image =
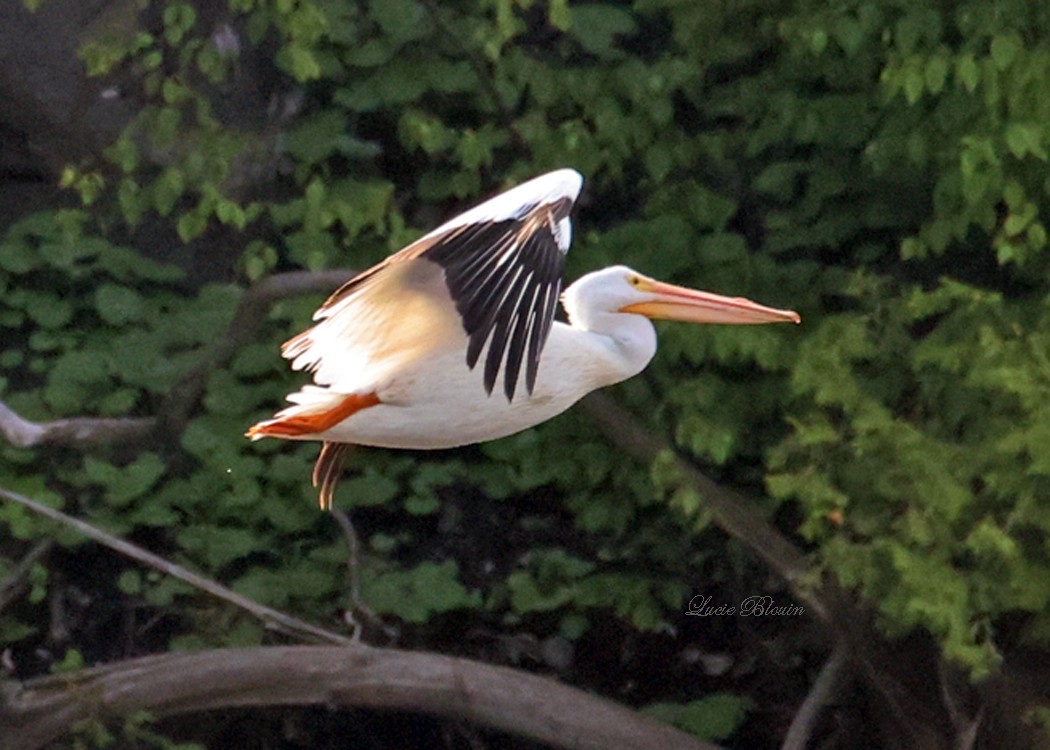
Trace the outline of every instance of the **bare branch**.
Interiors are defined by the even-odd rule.
[[[844,641],[839,641],[835,646],[830,656],[822,668],[809,693],[797,712],[789,728],[780,750],[804,750],[809,747],[815,727],[823,712],[841,693],[842,686],[848,677],[848,648]]]
[[[942,659],[937,662],[939,684],[943,703],[954,733],[952,745],[953,750],[972,750],[976,743],[978,732],[984,720],[984,706],[980,705],[970,712],[963,704],[963,697],[974,694],[973,687],[958,668]]]
[[[348,514],[334,507],[328,511],[340,527],[347,544],[347,564],[349,580],[349,590],[350,608],[346,614],[346,618],[353,628],[353,640],[357,643],[361,638],[365,624],[371,625],[380,632],[390,641],[396,638],[398,630],[384,622],[380,616],[368,606],[361,596],[360,577],[360,545],[358,535]]]
[[[144,709],[159,717],[229,707],[318,704],[415,711],[479,724],[561,748],[639,750],[713,750],[717,748],[636,712],[551,679],[516,670],[447,656],[357,645],[352,647],[309,646],[224,649],[193,653],[173,653],[120,662],[93,669],[31,680],[0,706],[0,750],[36,750],[66,734],[77,722],[119,716]]]
[[[346,645],[352,642],[350,638],[331,632],[289,615],[258,603],[237,593],[213,580],[192,572],[159,556],[104,531],[92,525],[37,502],[16,492],[0,488],[0,496],[63,525],[74,529],[85,536],[145,565],[184,582],[246,611],[263,621],[268,628],[297,637],[307,636],[319,642]]]
[[[0,400],[0,434],[11,444],[17,447],[34,447],[42,445],[73,446],[82,446],[121,442],[133,442],[146,436],[153,428],[155,420],[151,418],[71,418],[39,423],[25,419]]]
[[[83,448],[116,443],[133,443],[146,437],[161,424],[173,435],[179,434],[189,416],[198,406],[211,372],[225,365],[245,343],[252,340],[267,317],[266,313],[275,301],[311,292],[329,292],[352,275],[353,271],[345,269],[319,272],[290,272],[267,277],[251,287],[244,295],[227,329],[203,356],[201,362],[183,377],[166,398],[157,418],[104,418],[78,417],[39,423],[27,420],[0,400],[0,436],[16,447],[63,446]]]

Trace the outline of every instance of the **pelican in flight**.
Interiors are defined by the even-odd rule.
[[[314,313],[315,326],[285,342],[281,352],[295,370],[311,371],[314,383],[287,397],[292,405],[247,430],[252,440],[268,437],[323,442],[313,473],[322,508],[329,509],[347,451],[352,444],[405,449],[444,449],[506,437],[556,416],[591,391],[630,378],[643,370],[656,353],[657,339],[651,319],[734,324],[801,322],[798,313],[660,282],[620,265],[586,274],[561,293],[562,274],[572,235],[570,213],[582,186],[582,176],[572,169],[559,169],[521,184],[450,220],[383,261],[351,278]],[[554,321],[559,295],[569,323]]]

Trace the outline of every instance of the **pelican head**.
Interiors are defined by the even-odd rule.
[[[571,322],[592,331],[599,319],[611,314],[633,314],[656,320],[672,320],[697,323],[741,324],[758,324],[778,322],[800,322],[800,316],[794,311],[767,307],[744,298],[728,297],[657,281],[625,266],[614,266],[584,276],[564,291],[563,302]]]

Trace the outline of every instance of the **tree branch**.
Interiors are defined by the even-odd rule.
[[[179,434],[189,416],[198,405],[206,387],[208,378],[212,372],[228,363],[241,347],[254,339],[259,329],[266,320],[269,309],[276,301],[309,293],[329,293],[355,274],[347,268],[323,271],[297,271],[271,275],[253,284],[242,298],[229,325],[215,343],[203,356],[198,365],[184,375],[162,404],[158,418],[167,426],[175,428],[172,434]]]
[[[679,469],[702,497],[705,508],[719,527],[742,543],[788,584],[810,613],[816,615],[830,633],[846,644],[849,659],[866,681],[883,698],[906,747],[920,747],[924,722],[912,719],[902,704],[902,697],[911,694],[909,687],[900,683],[882,666],[890,659],[882,639],[874,630],[864,612],[832,578],[819,576],[801,551],[767,522],[741,495],[712,481],[687,461],[676,456],[675,460]],[[646,429],[640,421],[617,405],[607,393],[595,391],[580,402],[608,439],[627,454],[640,461],[651,462],[662,452],[676,453],[670,443]],[[838,662],[830,662],[832,676],[838,671]]]
[[[0,496],[18,504],[34,512],[75,530],[93,540],[145,565],[184,582],[246,611],[263,621],[268,628],[298,637],[306,636],[320,642],[344,645],[352,643],[350,638],[328,631],[247,598],[209,578],[199,575],[131,543],[110,534],[92,525],[37,502],[16,492],[0,488]]]
[[[831,580],[820,580],[801,551],[751,508],[745,498],[709,479],[687,461],[677,457],[678,469],[700,493],[715,523],[746,546],[787,582],[808,609],[849,643],[851,660],[858,663],[867,679],[900,715],[902,733],[912,731],[894,698],[903,686],[879,671],[881,640],[873,633],[863,613]],[[319,272],[297,272],[274,275],[257,283],[244,295],[231,323],[196,367],[186,375],[164,404],[165,424],[173,423],[180,429],[201,398],[210,372],[226,363],[256,332],[266,318],[267,309],[276,300],[309,292],[329,292],[353,274],[350,270]],[[24,420],[0,402],[0,433],[14,444],[26,446],[45,444],[91,445],[143,434],[156,427],[156,419],[72,419],[40,424]],[[189,579],[167,566],[172,564],[56,511],[40,506],[44,514],[61,521],[63,517],[89,537],[261,616],[272,627],[294,633],[311,633],[323,640],[350,640],[299,621],[280,613],[240,597],[216,583],[183,570]],[[593,393],[581,403],[612,443],[638,461],[651,462],[663,451],[674,453],[672,444],[649,431],[632,415],[620,408],[606,393]],[[13,493],[0,491],[2,495],[14,500]]]
[[[0,436],[16,447],[61,446],[83,448],[115,443],[133,443],[146,437],[160,425],[171,429],[169,434],[178,436],[203,395],[210,374],[227,363],[243,345],[252,340],[266,319],[268,309],[278,300],[312,292],[329,292],[354,274],[351,269],[314,272],[300,271],[273,275],[256,283],[244,294],[230,323],[216,342],[203,356],[199,364],[184,375],[162,403],[159,417],[125,418],[105,418],[77,417],[38,423],[25,419],[0,400]]]
[[[821,670],[807,696],[798,710],[789,728],[780,750],[804,750],[810,746],[814,730],[825,708],[830,705],[841,692],[842,685],[849,678],[849,669],[848,648],[845,642],[839,641]]]
[[[746,546],[789,584],[793,591],[811,612],[825,622],[832,621],[829,609],[834,592],[826,587],[816,588],[818,582],[805,555],[752,508],[742,496],[710,479],[685,460],[676,456],[676,465],[701,496],[705,507],[717,525]],[[674,453],[673,445],[649,431],[638,419],[617,405],[607,393],[595,392],[582,399],[581,404],[606,437],[628,455],[640,461],[650,463],[663,451]]]
[[[385,623],[379,615],[370,608],[361,596],[360,577],[361,567],[359,538],[348,514],[334,507],[327,511],[341,528],[347,545],[347,566],[349,581],[349,597],[350,603],[345,616],[346,620],[353,628],[352,641],[360,642],[365,625],[372,626],[390,641],[396,639],[398,632],[396,628]]]
[[[143,438],[154,428],[155,420],[151,418],[70,418],[38,423],[25,419],[0,400],[0,434],[11,444],[17,447],[34,447],[42,445],[69,446],[87,446],[119,442],[134,442]]]
[[[215,650],[195,653],[173,653],[125,661],[79,672],[34,679],[0,706],[0,750],[36,750],[64,735],[79,722],[116,717],[143,710],[160,717],[230,707],[319,704],[414,711],[476,723],[561,748],[639,750],[718,750],[713,746],[633,711],[543,676],[447,656],[357,645],[352,647],[297,646]]]

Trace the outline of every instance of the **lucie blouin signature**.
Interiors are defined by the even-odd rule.
[[[777,604],[772,597],[755,595],[747,597],[736,606],[724,603],[715,605],[711,603],[711,596],[705,596],[701,594],[694,597],[690,600],[685,614],[689,616],[707,617],[716,616],[739,616],[743,617],[780,616],[796,616],[804,614],[804,607],[792,604]]]

